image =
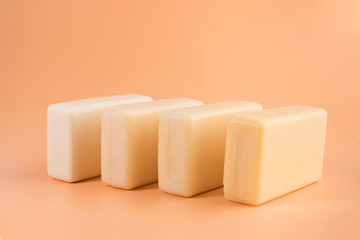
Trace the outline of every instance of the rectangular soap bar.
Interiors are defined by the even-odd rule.
[[[275,198],[317,181],[321,178],[323,161],[327,115],[325,110],[306,106],[293,106],[267,110],[260,112],[231,118],[228,125],[226,151],[224,177],[224,192],[227,199],[251,205],[257,205]]]
[[[211,104],[179,110],[165,112],[161,115],[159,133],[159,188],[163,191],[172,194],[185,197],[190,197],[209,190],[222,186],[223,182],[224,157],[225,153],[226,131],[227,123],[231,115],[263,110],[260,104],[236,101],[234,102],[228,102]]]
[[[180,98],[178,99],[159,100],[148,103],[140,103],[106,109],[103,113],[102,120],[101,166],[102,174],[102,181],[111,186],[126,189],[131,189],[158,181],[157,163],[158,153],[158,136],[159,118],[161,113],[167,110],[175,109],[193,106],[202,105],[202,102],[195,100]]]
[[[48,107],[47,116],[47,165],[48,173],[51,177],[68,182],[73,182],[82,180],[93,177],[99,176],[101,172],[101,156],[100,152],[101,146],[101,113],[103,109],[107,107],[132,103],[153,101],[150,97],[138,95],[120,95],[116,96],[104,97],[52,104]]]

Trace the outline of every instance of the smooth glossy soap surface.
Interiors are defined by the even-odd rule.
[[[327,114],[323,109],[305,106],[293,106],[266,110],[244,116],[232,117],[228,125],[224,177],[224,189],[225,197],[231,200],[252,205],[257,205],[275,198],[317,181],[321,178],[325,140]]]
[[[190,197],[209,190],[222,186],[223,180],[224,157],[225,151],[226,129],[229,118],[235,114],[244,114],[250,112],[263,110],[260,104],[254,103],[235,101],[233,102],[227,102],[211,104],[179,110],[165,112],[161,115],[159,133],[159,188],[164,191],[172,194],[186,197]]]
[[[100,161],[101,163],[101,156],[100,152],[101,146],[101,114],[103,109],[107,107],[139,102],[147,102],[153,100],[149,97],[138,95],[119,95],[106,97],[88,99],[52,104],[48,107],[47,116],[47,165],[48,173],[51,177],[68,182],[73,182],[82,180],[93,177],[99,176],[101,172]]]
[[[159,118],[161,113],[165,111],[170,110],[194,106],[202,105],[202,101],[182,98],[173,99],[159,100],[148,103],[140,103],[106,109],[103,113],[102,119],[101,168],[102,181],[111,186],[126,189],[132,189],[137,187],[158,181],[158,166],[157,162],[158,156],[158,138]]]

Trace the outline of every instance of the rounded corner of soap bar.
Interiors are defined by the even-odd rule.
[[[148,101],[153,101],[153,98],[148,96],[140,95],[138,95],[144,98],[145,99],[150,100]]]
[[[160,191],[164,193],[169,194],[169,190],[168,187],[160,183],[160,180],[158,183],[158,187]]]
[[[326,119],[328,114],[326,110],[322,108],[319,108],[319,110],[325,117]]]
[[[243,125],[251,125],[249,126],[257,127],[263,129],[267,124],[267,122],[266,121],[262,121],[254,119],[247,118],[247,116],[245,115],[234,115],[236,116],[232,116],[229,120],[228,125],[234,124]]]
[[[117,184],[113,184],[108,177],[104,178],[102,175],[101,178],[102,183],[109,187],[120,189],[124,189],[123,188],[118,186]]]
[[[256,110],[260,110],[259,111],[263,110],[263,106],[261,104],[257,103],[252,103],[255,109],[256,107]]]
[[[50,104],[49,106],[48,104],[47,111],[48,112],[54,110],[55,106],[56,108],[55,104]]]
[[[178,195],[178,196],[186,198],[191,198],[197,195],[201,194],[203,193],[197,193],[195,194],[190,194]]]
[[[234,101],[229,103],[236,103],[234,104],[239,105],[244,108],[245,112],[248,110],[252,112],[253,111],[259,111],[263,110],[263,106],[260,104],[255,102],[245,101]]]
[[[191,102],[201,104],[199,105],[203,105],[203,102],[199,100],[195,99],[187,98],[176,98],[173,100],[183,100]]]
[[[55,104],[50,104],[47,109],[47,115],[52,114],[52,113],[66,115],[66,114],[71,115],[73,113],[73,109],[70,107],[66,107],[61,104],[63,103],[53,103]]]
[[[47,110],[47,114],[51,114],[51,113],[60,111],[60,108],[58,103],[56,103],[48,105]]]
[[[138,97],[137,98],[141,99],[141,101],[147,102],[151,102],[155,100],[151,97],[142,95],[134,95]]]
[[[82,180],[84,179],[79,179],[73,174],[71,169],[65,171],[61,171],[53,166],[55,165],[49,165],[48,163],[47,172],[48,176],[56,180],[69,183],[77,182]]]
[[[190,193],[178,192],[166,190],[161,190],[164,192],[171,195],[184,198],[190,198],[199,194],[201,193],[196,194]]]
[[[228,200],[239,204],[243,204],[256,207],[257,206],[261,205],[266,202],[262,202],[257,199],[253,199],[245,201],[241,199],[238,199],[238,198],[231,195],[232,194],[226,194],[225,192],[224,197]]]
[[[48,172],[48,176],[55,180],[56,180],[68,183],[73,183],[78,181],[80,180],[76,180],[72,178],[66,177],[60,177],[56,175],[52,174]]]
[[[204,103],[202,101],[198,100],[193,100],[200,105],[204,105]]]
[[[107,180],[102,178],[102,182],[108,186],[119,189],[128,190],[132,190],[138,187],[140,186],[134,186],[130,184],[121,184],[117,182]]]

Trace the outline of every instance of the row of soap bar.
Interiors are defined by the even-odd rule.
[[[48,174],[54,178],[69,182],[74,182],[101,175],[102,181],[111,186],[126,189],[131,189],[158,181],[160,190],[176,195],[189,197],[224,185],[225,197],[234,201],[257,205],[319,180],[321,176],[325,137],[326,113],[323,109],[304,106],[287,107],[262,111],[261,105],[254,103],[236,101],[203,105],[201,101],[186,99],[152,100],[151,98],[139,95],[122,95],[53,104],[48,107]]]

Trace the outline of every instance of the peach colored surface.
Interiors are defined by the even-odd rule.
[[[224,239],[360,239],[360,4],[358,0],[232,1],[160,1],[156,0],[90,1],[0,0],[0,235],[3,240],[18,239]],[[62,101],[135,92],[157,98],[187,97],[202,100],[206,103],[234,100],[245,100],[257,102],[267,108],[298,104],[313,105],[328,110],[328,125],[323,176],[321,181],[260,206],[252,207],[231,202],[224,198],[222,188],[188,199],[173,196],[160,192],[155,183],[131,192],[104,186],[99,178],[73,184],[69,184],[48,178],[46,171],[46,109],[49,104]]]

